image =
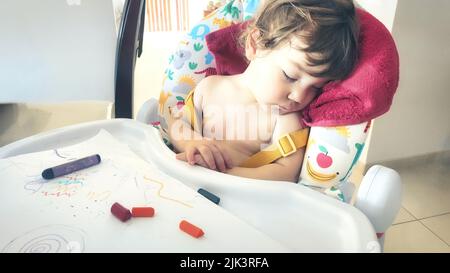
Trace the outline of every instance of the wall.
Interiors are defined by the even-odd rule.
[[[364,9],[368,11],[384,24],[388,30],[392,30],[393,25],[398,1],[396,0],[355,0],[356,4],[357,4]]]
[[[0,45],[0,102],[32,102],[20,104],[0,104],[0,147],[22,138],[63,126],[84,122],[108,118],[110,114],[110,102],[75,102],[79,100],[93,99],[92,91],[104,91],[106,97],[112,99],[114,84],[114,68],[116,35],[111,1],[63,1],[57,0],[35,1],[9,1],[2,1],[0,12],[0,31],[2,38]],[[68,103],[49,103],[68,99],[76,100]]]
[[[92,100],[113,101],[114,97],[115,58],[117,36],[115,30],[113,6],[111,1],[80,1],[82,2],[53,0],[39,1],[9,1],[1,1],[0,16],[0,31],[1,35],[0,50],[0,103],[31,102],[47,103],[51,102]]]
[[[143,52],[140,58],[137,59],[135,73],[134,85],[133,116],[136,117],[137,112],[143,103],[151,97],[158,98],[160,93],[164,76],[164,69],[168,64],[169,55],[173,52],[182,37],[183,33],[173,32],[145,32],[144,35]]]
[[[391,109],[388,113],[376,120],[372,132],[372,138],[366,163],[372,163],[422,155],[450,150],[450,89],[449,84],[450,72],[450,19],[447,14],[450,9],[450,0],[434,0],[426,4],[423,0],[399,0],[393,27],[393,35],[398,47],[400,56],[400,84]]]

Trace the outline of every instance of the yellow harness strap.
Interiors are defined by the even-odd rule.
[[[192,129],[195,130],[196,126],[196,116],[194,103],[193,96],[195,88],[192,90],[191,90],[185,100],[184,111],[186,116],[188,116],[188,121],[190,124]]]
[[[255,154],[242,163],[240,167],[254,168],[269,164],[273,162],[282,157],[286,157],[296,152],[300,148],[306,146],[308,138],[309,132],[309,128],[305,128],[300,130],[292,132],[291,133],[282,135],[276,142],[265,149]]]

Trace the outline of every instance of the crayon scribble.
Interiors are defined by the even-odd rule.
[[[28,191],[32,191],[33,194],[37,192],[44,186],[46,182],[41,178],[39,178],[34,180],[33,180],[24,184],[24,189]]]
[[[109,190],[108,190],[101,192],[97,192],[91,191],[87,194],[87,198],[88,200],[97,202],[98,201],[104,201],[109,198],[109,196],[113,193]]]
[[[40,192],[45,196],[64,197],[62,196],[70,197],[76,194],[79,190],[79,189],[83,187],[84,183],[83,183],[86,179],[84,175],[80,174],[71,174],[60,177],[53,182],[51,180],[45,184],[45,188]]]
[[[2,250],[3,253],[67,253],[84,252],[85,244],[85,231],[72,227],[64,225],[49,225],[37,228],[23,234],[10,241]]]
[[[192,208],[194,207],[192,205],[179,200],[178,200],[168,197],[161,195],[161,192],[164,187],[164,183],[161,182],[153,179],[147,178],[145,175],[143,178],[148,181],[151,182],[158,184],[160,187],[158,190],[157,195],[161,198],[171,201],[176,202],[187,207]]]
[[[59,153],[57,149],[55,149],[53,150],[58,157],[65,159],[71,160],[75,160],[76,158],[65,156],[61,155],[60,151]]]

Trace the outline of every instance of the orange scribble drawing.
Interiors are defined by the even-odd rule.
[[[182,205],[186,206],[190,208],[194,208],[193,207],[192,205],[179,200],[178,200],[168,197],[161,195],[161,192],[164,187],[164,183],[161,182],[153,179],[147,178],[145,175],[143,178],[148,181],[151,182],[158,184],[160,187],[158,190],[157,195],[161,198],[175,202],[176,202]]]

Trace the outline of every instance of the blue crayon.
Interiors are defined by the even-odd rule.
[[[45,179],[51,179],[71,173],[80,170],[99,164],[101,161],[100,155],[96,154],[90,156],[73,161],[46,169],[42,172],[42,177]]]
[[[200,188],[198,191],[198,193],[199,193],[211,201],[216,204],[219,204],[220,200],[221,199],[217,196],[209,192],[204,189]]]

